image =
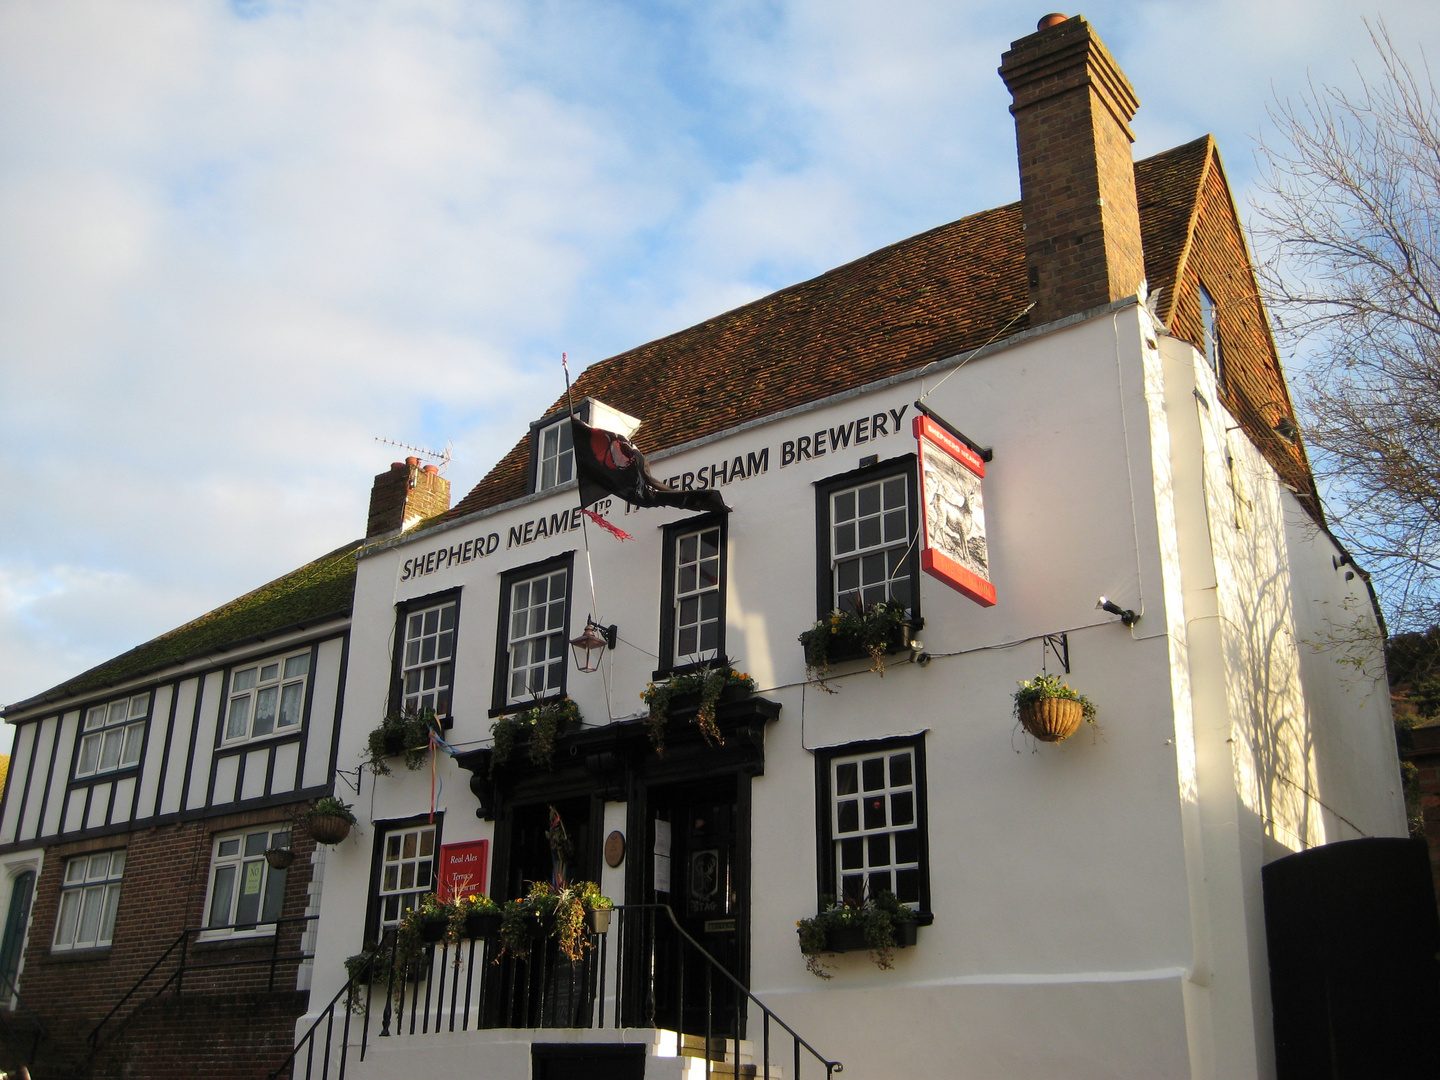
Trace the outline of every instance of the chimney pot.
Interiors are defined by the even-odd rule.
[[[1041,31],[1060,24],[1069,21],[1069,17],[1060,13],[1051,13],[1042,17],[1037,24],[1037,31]]]
[[[439,470],[437,466],[433,464],[428,464],[424,466],[423,471],[428,474],[434,475],[438,475]]]
[[[402,470],[406,468],[406,465],[402,462],[393,462],[391,465],[391,470]]]
[[[418,467],[420,464],[420,459],[414,456],[410,456],[405,459],[405,464],[411,467]]]

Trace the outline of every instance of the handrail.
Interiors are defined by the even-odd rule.
[[[711,968],[716,970],[748,999],[760,1008],[765,1017],[767,1026],[766,1033],[768,1042],[768,1022],[772,1019],[789,1034],[799,1046],[803,1046],[814,1058],[826,1067],[828,1077],[837,1072],[844,1072],[843,1063],[826,1058],[754,995],[752,991],[722,965],[697,941],[681,926],[669,904],[635,904],[623,906],[627,909],[644,908],[660,909],[665,912],[676,931],[707,961]],[[709,1039],[707,1035],[707,1064],[709,1052]]]
[[[368,978],[370,965],[374,959],[373,953],[367,959],[346,982],[320,1013],[286,1058],[276,1068],[267,1074],[267,1080],[276,1080],[294,1063],[301,1051],[309,1044],[307,1066],[313,1063],[315,1035],[322,1021],[326,1023],[325,1048],[321,1077],[328,1077],[330,1048],[333,1034],[334,1009],[343,997],[346,1002],[345,1015],[336,1080],[343,1080],[348,1054],[349,1031],[352,1012],[350,1002],[354,1000],[354,992],[362,975]],[[364,1012],[365,1019],[360,1056],[363,1062],[368,1036],[369,1002],[367,993]],[[295,1073],[291,1068],[292,1079]]]
[[[185,928],[146,971],[136,981],[117,1003],[89,1032],[87,1040],[92,1048],[98,1047],[101,1029],[113,1018],[177,949],[181,949],[181,960],[175,971],[153,992],[152,997],[158,997],[174,983],[179,993],[185,971],[209,970],[219,966],[231,967],[271,964],[271,981],[273,987],[274,965],[281,962],[302,962],[313,958],[311,954],[280,955],[278,951],[279,925],[317,920],[316,914],[267,920],[211,926]],[[254,959],[226,961],[223,965],[187,963],[189,935],[228,930],[251,930],[262,927],[275,927],[270,955]],[[241,944],[248,941],[263,942],[263,938],[258,936],[253,939],[241,939]]]
[[[0,982],[4,982],[0,989],[0,995],[14,1002],[16,1008],[7,1010],[13,1013],[18,1010],[24,1014],[33,1025],[35,1029],[30,1049],[26,1055],[25,1065],[32,1064],[41,1041],[50,1037],[48,1029],[38,1015],[26,1005],[13,981],[6,974],[0,973]],[[8,1021],[3,1021],[7,1038],[14,1038],[9,1029]],[[20,1049],[16,1038],[16,1050]]]

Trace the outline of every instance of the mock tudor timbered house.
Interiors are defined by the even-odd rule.
[[[0,897],[7,904],[0,955],[1,986],[8,1002],[2,1048],[9,1066],[28,1064],[40,1075],[84,1075],[124,1068],[127,1075],[157,1075],[160,1067],[210,1076],[252,1076],[263,1062],[282,1059],[306,1000],[321,857],[293,810],[331,789],[357,544],[350,544],[204,616],[5,711],[14,729],[13,778],[0,809]],[[289,866],[271,865],[266,850],[293,852]],[[150,1000],[161,988],[186,995]]]
[[[378,778],[361,793],[362,827],[327,860],[313,1000],[295,1074],[318,1076],[319,1044],[346,1045],[345,1076],[543,1076],[819,1075],[840,1060],[854,1076],[1256,1077],[1274,1075],[1261,866],[1333,841],[1405,835],[1383,678],[1373,664],[1381,640],[1371,599],[1326,529],[1219,155],[1208,136],[1132,165],[1129,123],[1139,102],[1085,19],[1050,17],[1002,58],[1019,144],[1022,201],[950,223],[585,370],[572,392],[588,428],[573,427],[562,398],[451,511],[360,553],[339,753],[342,764],[364,759],[367,732],[398,705],[434,707],[443,728],[430,768]],[[537,945],[521,957],[483,936],[435,944],[428,966],[383,965],[342,1023],[346,958],[384,942],[404,912],[437,887],[517,898],[535,881],[593,879],[621,910],[579,962]],[[887,968],[859,950],[837,953],[817,980],[797,947],[796,926],[834,896],[872,900],[885,890],[915,915]],[[909,629],[885,663],[838,659],[817,684],[796,637],[833,611],[897,604]],[[1036,744],[1014,722],[1015,684],[1044,670],[1093,698],[1099,723],[1060,743]],[[728,512],[648,507],[643,484],[580,509],[576,455],[629,468],[627,433],[669,493],[719,492]],[[664,680],[727,663],[755,680],[755,694],[721,698],[709,731],[674,700],[662,753],[642,693]],[[541,702],[569,698],[581,715],[546,755],[494,744],[493,726]],[[566,643],[609,639],[594,672]]]

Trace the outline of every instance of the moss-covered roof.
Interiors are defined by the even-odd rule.
[[[30,699],[10,705],[3,712],[7,717],[49,702],[80,695],[202,656],[295,628],[351,614],[356,570],[356,554],[362,543],[355,540],[184,625],[159,636]]]

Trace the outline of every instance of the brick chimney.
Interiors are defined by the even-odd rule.
[[[1051,14],[1042,19],[1037,32],[1016,41],[1003,56],[999,72],[1015,99],[1011,109],[1016,121],[1029,296],[1036,305],[1029,322],[1035,326],[1134,294],[1145,277],[1129,125],[1139,103],[1131,86],[1085,18]]]
[[[450,509],[450,482],[439,475],[437,466],[431,465],[421,466],[418,457],[408,457],[405,462],[392,463],[389,471],[375,476],[370,503],[366,541],[382,540],[398,534],[424,519]]]

